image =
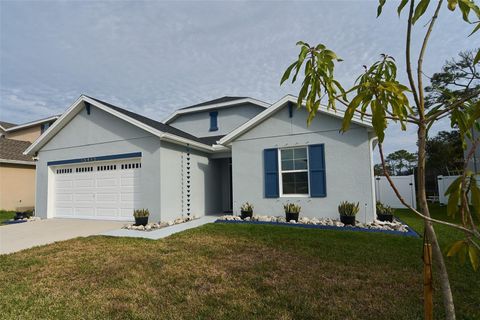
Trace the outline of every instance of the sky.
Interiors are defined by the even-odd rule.
[[[266,1],[247,2],[241,1],[196,1],[192,2],[128,1],[0,1],[0,120],[15,123],[21,123],[64,112],[82,94],[90,95],[160,121],[176,109],[223,96],[248,96],[272,103],[287,94],[298,94],[298,85],[279,85],[283,72],[299,53],[295,44],[299,39],[312,44],[322,43],[333,50],[344,60],[336,67],[336,78],[346,87],[350,87],[366,65],[371,65],[383,52],[396,58],[400,72],[399,80],[405,83],[404,44],[406,29],[406,12],[399,18],[396,12],[396,1],[388,1],[380,18],[376,18],[377,1],[300,1],[296,2]],[[472,27],[462,21],[459,11],[451,13],[443,7],[427,50],[424,69],[426,76],[439,70],[446,60],[456,56],[459,51],[478,47],[480,40],[478,35],[468,37]],[[388,129],[385,141],[385,152],[401,149],[415,150],[415,132],[411,127],[404,133],[395,124]],[[414,28],[413,57],[417,55],[428,18],[418,20]],[[445,121],[433,128],[433,132],[450,128]]]

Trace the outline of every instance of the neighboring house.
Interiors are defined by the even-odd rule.
[[[24,155],[23,152],[59,117],[57,116],[47,118],[19,125],[6,122],[0,122],[0,209],[7,210],[15,210],[19,208],[34,207],[35,203],[35,163],[31,156]]]
[[[178,110],[162,123],[82,94],[73,104],[40,138],[27,149],[26,154],[37,157],[36,213],[43,218],[55,217],[124,220],[132,220],[133,208],[148,208],[154,221],[168,221],[182,215],[200,216],[225,212],[239,213],[239,207],[246,201],[253,203],[256,214],[283,215],[283,203],[288,201],[302,205],[302,215],[313,217],[338,217],[337,206],[343,200],[359,202],[362,207],[357,219],[361,221],[372,221],[375,217],[372,150],[375,137],[371,124],[354,118],[350,131],[340,134],[343,113],[320,109],[311,126],[306,125],[306,111],[295,107],[296,97],[287,96],[271,105],[252,98],[240,97],[225,97]]]
[[[6,135],[6,131],[8,128],[15,127],[16,125],[16,124],[0,121],[0,137],[5,137]]]
[[[18,125],[14,125],[10,123],[0,122],[0,134],[9,139],[24,141],[34,142],[43,132],[47,130],[49,126],[55,122],[59,117],[58,115],[22,124]]]

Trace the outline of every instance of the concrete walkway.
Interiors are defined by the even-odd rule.
[[[167,237],[173,234],[184,231],[189,229],[198,227],[206,224],[215,222],[218,218],[218,216],[205,216],[188,222],[187,222],[151,231],[144,231],[121,229],[108,231],[100,233],[102,235],[120,237],[130,237],[143,238],[155,240]]]
[[[16,252],[25,249],[37,246],[70,239],[78,237],[84,237],[94,235],[108,231],[121,228],[127,222],[72,219],[47,219],[43,220],[0,226],[0,254],[4,254]]]

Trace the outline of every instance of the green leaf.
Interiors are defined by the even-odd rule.
[[[447,254],[448,257],[451,257],[456,255],[466,244],[464,240],[458,240],[460,241],[456,241],[450,248]]]
[[[449,10],[454,11],[458,2],[457,0],[448,0],[448,6]]]
[[[372,123],[374,127],[376,133],[378,137],[379,142],[382,143],[384,140],[384,132],[387,126],[387,122],[385,116],[385,112],[384,108],[381,104],[381,101],[377,100],[372,100],[371,106],[372,110]]]
[[[425,12],[429,5],[430,1],[431,0],[421,0],[417,6],[416,6],[414,14],[412,20],[412,24],[416,24],[415,23]]]
[[[379,4],[377,8],[377,18],[381,15],[384,4],[385,6],[386,0],[379,0]]]
[[[470,36],[472,35],[480,29],[480,22],[477,22],[477,25],[469,35]],[[477,53],[477,54],[474,60],[474,64],[477,64],[479,62],[480,58],[480,49]]]
[[[408,2],[408,0],[402,0],[400,4],[397,8],[398,15],[400,16],[401,12],[405,6]]]
[[[480,62],[480,49],[478,49],[476,56],[475,54],[475,59],[473,59],[473,64],[476,64]],[[478,25],[480,26],[480,22]]]
[[[454,217],[458,209],[458,203],[460,198],[461,192],[461,188],[462,176],[460,176],[452,182],[444,194],[449,196],[448,200],[447,209],[447,214]]]
[[[470,22],[468,17],[471,9],[468,2],[470,2],[467,0],[460,0],[458,4],[459,6],[459,8],[462,14],[463,20],[466,22]]]
[[[474,270],[477,271],[478,268],[480,263],[477,248],[472,245],[470,245],[468,249],[469,257],[470,257],[470,261]]]
[[[473,207],[479,219],[480,219],[480,189],[477,184],[477,182],[474,176],[473,174],[470,180],[470,184],[471,202]]]
[[[281,86],[290,76],[290,74],[293,68],[295,67],[296,63],[297,62],[295,62],[291,64],[286,70],[282,77],[280,84]]]
[[[352,119],[355,111],[364,97],[363,94],[359,94],[353,98],[346,110],[344,116],[341,130],[342,132],[346,132],[349,128]]]

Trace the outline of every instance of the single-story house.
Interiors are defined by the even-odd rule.
[[[18,125],[8,122],[0,121],[0,210],[16,210],[24,208],[33,208],[35,205],[35,163],[31,156],[22,154],[26,148],[42,134],[59,116],[54,116]]]
[[[344,200],[359,202],[361,209],[357,219],[361,221],[372,221],[375,215],[374,182],[372,152],[375,136],[370,123],[354,118],[351,129],[343,134],[339,132],[343,114],[322,107],[310,126],[306,125],[307,114],[304,108],[296,108],[296,98],[289,95],[272,104],[246,97],[225,97],[177,110],[162,123],[92,97],[81,95],[70,108],[24,152],[37,158],[36,214],[43,217],[132,220],[133,208],[148,208],[154,221],[167,221],[183,215],[199,216],[229,212],[238,213],[242,204],[248,201],[254,205],[256,214],[283,215],[283,204],[287,202],[299,204],[302,208],[301,216],[338,218],[337,205]]]

